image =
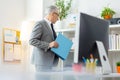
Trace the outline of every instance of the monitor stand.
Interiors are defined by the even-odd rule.
[[[108,74],[112,72],[110,64],[105,50],[103,43],[100,41],[96,41],[96,43],[99,55],[102,67],[102,73],[104,74]]]

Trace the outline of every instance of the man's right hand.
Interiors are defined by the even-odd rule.
[[[49,43],[49,48],[54,48],[52,47],[57,48],[59,46],[57,42],[56,41],[52,41],[54,42]]]

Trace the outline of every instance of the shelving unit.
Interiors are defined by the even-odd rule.
[[[108,50],[108,55],[112,69],[113,72],[116,72],[116,62],[119,61],[120,61],[120,24],[115,24],[117,25],[110,25],[109,29],[110,29],[109,35],[110,33],[112,36],[112,38],[111,38],[113,41],[112,40],[110,44],[109,42],[109,46],[111,46],[112,48]],[[110,36],[108,37],[110,38]],[[110,41],[110,39],[108,40]],[[119,35],[119,36],[118,37],[118,35]],[[112,43],[112,46],[111,45]]]
[[[63,32],[61,33],[68,32],[72,32],[73,31],[74,33],[75,29],[76,28],[69,28],[67,29],[56,29],[56,32]]]
[[[113,49],[113,51],[120,50],[120,25],[110,25],[110,26],[109,30],[110,28],[109,36],[109,48],[110,50],[108,51],[112,51]]]
[[[72,65],[74,58],[74,44],[75,32],[75,28],[69,28],[67,29],[58,29],[54,30],[58,33],[61,33],[68,38],[73,41],[73,45],[69,54],[66,60],[65,61],[59,60],[60,65],[62,69],[65,67],[72,66]]]

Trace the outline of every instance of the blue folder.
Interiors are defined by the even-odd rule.
[[[55,41],[59,44],[59,47],[57,48],[51,48],[51,50],[63,60],[67,60],[66,59],[72,46],[73,42],[66,37],[60,33],[59,33]]]

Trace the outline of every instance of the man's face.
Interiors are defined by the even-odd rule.
[[[58,12],[53,12],[52,15],[52,23],[54,23],[59,19],[59,15]]]

